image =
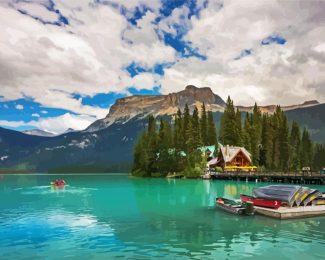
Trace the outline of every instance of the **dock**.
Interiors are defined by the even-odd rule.
[[[312,184],[325,185],[325,174],[317,172],[302,173],[296,172],[287,172],[265,171],[249,171],[251,172],[245,171],[229,171],[227,172],[211,172],[210,174],[213,179],[228,180],[246,181],[267,182],[281,183],[302,184]]]
[[[255,206],[255,212],[258,214],[269,217],[279,219],[286,219],[305,218],[310,217],[325,216],[325,205],[320,205],[316,206],[296,207],[291,208],[285,207],[281,207],[278,209],[273,209],[258,207]]]

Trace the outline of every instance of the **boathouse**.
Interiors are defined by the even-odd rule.
[[[251,155],[250,154],[244,147],[230,146],[228,145],[224,146],[220,145],[220,147],[217,158],[212,159],[208,162],[208,166],[211,168],[218,166],[224,169],[224,171],[252,171],[256,170],[257,167],[252,165]]]

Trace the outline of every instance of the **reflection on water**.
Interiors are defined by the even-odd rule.
[[[163,257],[161,258],[228,259],[247,257],[269,259],[276,257],[283,259],[301,258],[310,259],[319,259],[324,255],[325,233],[325,218],[315,218],[300,220],[280,221],[258,216],[250,217],[240,217],[220,211],[214,207],[215,196],[223,196],[231,198],[239,198],[240,193],[251,194],[254,187],[264,184],[237,182],[224,182],[197,180],[138,179],[125,176],[66,176],[65,178],[70,185],[62,189],[54,189],[48,185],[52,176],[44,176],[3,176],[0,183],[0,258],[43,258],[51,256],[59,257],[88,258],[101,259],[103,255],[111,257],[142,258]]]

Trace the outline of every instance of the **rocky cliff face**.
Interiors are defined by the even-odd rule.
[[[220,96],[214,94],[210,88],[198,88],[192,85],[188,85],[183,91],[166,95],[152,96],[134,96],[118,99],[114,105],[110,109],[110,113],[102,120],[98,120],[91,125],[85,130],[92,132],[106,127],[115,122],[119,122],[124,123],[135,117],[145,117],[151,114],[155,116],[162,115],[172,115],[177,113],[179,107],[182,111],[187,103],[191,111],[196,106],[200,109],[203,103],[205,103],[207,110],[211,110],[214,112],[218,111],[223,112],[225,105],[225,103]]]
[[[191,111],[192,111],[195,105],[200,110],[203,103],[205,103],[207,110],[211,110],[213,112],[223,112],[226,105],[225,101],[219,96],[213,93],[211,89],[207,87],[203,88],[198,88],[192,85],[188,85],[184,90],[166,95],[148,96],[132,96],[119,99],[116,102],[110,109],[109,114],[104,119],[98,120],[89,126],[85,131],[88,132],[93,132],[107,127],[116,122],[123,124],[133,118],[144,118],[151,114],[155,116],[164,115],[175,115],[179,107],[182,111],[187,103]],[[300,105],[286,106],[281,108],[286,111],[298,108],[312,106],[320,104],[316,101],[308,101]],[[260,108],[262,112],[272,113],[276,110],[276,105],[271,105],[269,106],[261,106]],[[238,109],[243,112],[250,112],[253,110],[253,106],[250,107],[238,106]]]

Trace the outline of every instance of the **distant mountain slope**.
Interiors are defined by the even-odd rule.
[[[54,134],[43,130],[37,129],[33,129],[29,130],[26,130],[22,132],[29,135],[41,136],[46,137],[52,137],[56,135]]]
[[[295,121],[296,121],[301,125],[299,126],[305,127],[310,131],[312,139],[317,142],[324,143],[325,143],[325,102],[324,104],[320,104],[316,106],[307,107],[303,108],[299,108],[288,111],[286,111],[286,114],[290,122]]]
[[[0,158],[4,158],[0,162],[0,168],[12,169],[13,168],[26,169],[38,171],[47,171],[53,169],[59,170],[63,168],[76,169],[85,166],[92,166],[89,168],[94,168],[107,169],[113,166],[117,169],[125,171],[130,168],[132,160],[132,153],[134,142],[141,131],[145,126],[146,120],[139,120],[135,118],[123,125],[116,123],[102,130],[95,133],[73,132],[54,137],[42,137],[26,135],[16,131],[0,128]]]

